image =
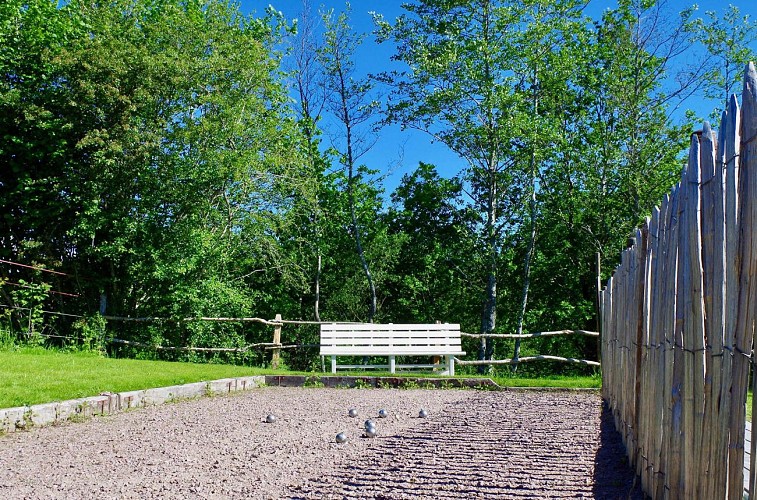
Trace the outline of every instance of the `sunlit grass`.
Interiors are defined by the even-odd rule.
[[[108,358],[91,353],[54,351],[41,348],[18,348],[0,351],[0,408],[30,405],[98,395],[102,392],[121,392],[243,376],[272,374],[285,375],[328,376],[332,373],[312,372],[298,372],[216,364],[205,364]],[[601,383],[600,377],[559,377],[531,378],[501,376],[492,378],[501,386],[516,387],[600,388]],[[353,371],[339,373],[338,375],[409,377],[440,377],[439,373],[410,371],[392,374],[386,371]],[[479,376],[457,373],[459,377],[475,378]]]
[[[751,422],[752,418],[752,414],[753,394],[751,390],[747,393],[747,402],[746,407],[747,421]]]
[[[0,351],[0,408],[16,407],[97,395],[104,391],[119,392],[159,387],[233,377],[265,374],[273,371],[240,366],[153,361],[107,358],[87,353],[65,353],[42,349],[26,349]]]

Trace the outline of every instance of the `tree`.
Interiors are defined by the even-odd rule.
[[[730,4],[719,18],[716,11],[705,11],[705,18],[688,19],[686,28],[695,42],[702,43],[710,58],[705,77],[704,97],[720,102],[710,116],[717,119],[725,107],[730,97],[741,83],[743,69],[750,61],[754,61],[757,55],[749,46],[757,39],[757,25],[751,22],[748,15],[741,15],[739,8]],[[694,12],[688,12],[689,18]]]
[[[341,127],[339,134],[335,136],[334,147],[340,162],[347,172],[347,180],[346,189],[351,222],[350,230],[354,239],[356,251],[369,288],[370,300],[368,319],[372,323],[377,311],[377,296],[374,278],[371,273],[364,246],[364,228],[359,224],[356,207],[358,202],[356,190],[356,184],[360,182],[360,176],[367,170],[360,170],[360,158],[375,144],[375,139],[367,129],[377,122],[377,101],[372,97],[373,85],[368,79],[355,77],[354,53],[364,37],[356,34],[348,24],[350,7],[347,2],[346,10],[335,17],[333,10],[326,12],[322,16],[325,28],[324,43],[319,53],[325,76],[327,95],[327,107]]]
[[[480,281],[481,269],[475,258],[475,214],[462,205],[463,185],[459,179],[443,179],[433,165],[421,163],[414,172],[405,175],[391,197],[393,204],[386,216],[391,232],[402,239],[401,257],[393,271],[389,288],[391,319],[395,322],[422,322],[431,323],[437,320],[453,321],[471,325],[475,316],[470,313],[477,309],[476,298],[480,292],[473,287]]]
[[[315,202],[308,210],[308,220],[302,220],[301,225],[312,229],[312,234],[306,240],[306,246],[311,248],[316,263],[313,281],[313,311],[315,320],[320,322],[321,283],[323,252],[323,212],[320,202],[320,187],[325,181],[325,173],[329,165],[328,156],[320,150],[321,136],[320,124],[327,100],[325,76],[317,54],[323,50],[318,31],[317,17],[312,13],[309,1],[304,0],[297,33],[293,43],[292,54],[293,76],[297,93],[299,108],[299,123],[306,140],[304,156],[316,182]]]
[[[399,17],[393,25],[376,16],[380,41],[392,40],[398,47],[394,59],[405,64],[410,70],[383,75],[382,81],[394,87],[389,104],[389,120],[427,132],[459,155],[467,163],[460,175],[465,181],[470,202],[480,214],[478,233],[484,250],[487,274],[480,332],[487,334],[496,329],[498,289],[498,269],[503,248],[513,244],[517,229],[527,224],[532,229],[524,262],[524,281],[521,296],[521,311],[525,311],[528,289],[528,270],[535,240],[537,174],[549,166],[549,158],[544,153],[555,140],[553,122],[559,120],[561,92],[570,97],[570,65],[566,57],[579,39],[582,24],[579,1],[501,2],[478,0],[451,3],[439,0],[426,0],[404,6],[410,13]],[[481,359],[491,359],[495,344],[485,337],[478,352]],[[525,220],[523,216],[524,202],[527,207]]]
[[[300,267],[283,252],[280,240],[294,220],[295,200],[312,197],[311,176],[300,160],[302,137],[287,109],[288,100],[279,67],[280,57],[274,49],[286,27],[272,10],[262,19],[242,16],[237,9],[221,1],[144,1],[118,0],[106,3],[72,1],[55,11],[77,30],[54,51],[41,50],[38,56],[49,66],[36,77],[53,83],[15,90],[19,98],[9,102],[3,128],[3,162],[14,161],[35,151],[21,143],[28,140],[30,127],[44,132],[44,141],[55,146],[55,154],[38,154],[39,170],[32,170],[28,184],[38,186],[58,211],[45,255],[64,269],[88,278],[81,283],[86,308],[95,308],[101,291],[107,292],[109,312],[118,315],[239,315],[255,304],[261,309],[273,299],[261,284],[282,283],[291,288],[306,286]],[[211,328],[196,326],[137,332],[142,337],[198,344],[238,344],[245,341],[240,326],[227,325]],[[29,101],[39,103],[34,116],[23,109]],[[5,210],[24,210],[11,198]],[[5,73],[18,74],[24,67],[16,64]]]
[[[536,287],[534,308],[541,312],[540,321],[546,327],[573,324],[583,328],[595,329],[596,253],[600,254],[605,269],[612,269],[630,234],[652,210],[679,177],[682,164],[678,156],[688,143],[690,128],[672,125],[671,114],[680,101],[697,90],[695,72],[675,75],[676,86],[665,85],[678,65],[678,60],[690,47],[683,28],[684,18],[672,23],[670,15],[658,4],[651,2],[622,2],[617,9],[606,11],[601,21],[596,22],[590,40],[583,46],[586,60],[579,83],[580,94],[577,105],[571,112],[554,166],[540,176],[543,210],[541,214],[541,254],[534,269]],[[576,338],[567,340],[561,347],[548,340],[541,347],[545,349],[571,348],[575,355],[593,357],[596,353],[595,343]]]

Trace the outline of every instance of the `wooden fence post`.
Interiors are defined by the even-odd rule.
[[[441,356],[433,356],[432,359],[432,364],[436,366],[432,369],[434,372],[438,372],[439,370],[440,369],[436,367],[441,363]],[[439,320],[435,320],[435,324],[440,324],[443,323]]]
[[[274,348],[272,352],[272,358],[271,365],[272,369],[278,369],[280,362],[280,351],[279,347],[281,343],[281,333],[282,327],[281,323],[274,326],[273,344],[275,344]],[[281,314],[276,314],[275,321],[280,322],[282,318]]]

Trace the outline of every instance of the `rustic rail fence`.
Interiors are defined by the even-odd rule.
[[[462,366],[478,366],[515,365],[522,363],[536,361],[552,361],[582,365],[599,367],[601,363],[597,361],[563,357],[545,354],[537,354],[539,355],[493,360],[462,360],[455,357],[455,362]],[[562,335],[577,335],[593,337],[599,337],[599,333],[585,330],[559,330],[555,331],[538,332],[523,334],[475,334],[462,332],[461,336],[472,338],[530,339]]]
[[[229,322],[256,323],[273,327],[273,334],[271,342],[261,342],[248,344],[240,347],[225,347],[167,346],[109,337],[105,340],[109,343],[159,350],[185,352],[219,352],[242,353],[255,349],[263,349],[272,351],[271,368],[278,368],[280,361],[280,354],[282,350],[291,349],[321,347],[318,343],[300,344],[302,343],[284,344],[281,339],[282,327],[286,325],[309,325],[332,324],[336,322],[325,322],[283,319],[278,313],[274,319],[267,319],[256,317],[197,317],[175,318],[143,317],[124,317],[104,315],[105,320],[117,322],[172,322],[177,323],[200,322]],[[494,365],[510,365],[527,362],[538,361],[552,361],[599,367],[600,363],[596,361],[563,357],[545,354],[532,355],[514,359],[484,360],[466,360],[455,357],[455,362],[463,366]],[[476,338],[529,339],[561,335],[576,335],[594,337],[599,337],[599,333],[585,330],[560,330],[520,334],[476,334],[461,332],[462,337]],[[352,322],[337,322],[341,324],[361,324]]]
[[[110,321],[135,322],[171,322],[178,323],[201,322],[222,322],[255,323],[273,327],[272,341],[253,343],[238,347],[229,348],[182,346],[164,346],[109,337],[106,342],[158,350],[189,352],[220,352],[243,353],[255,349],[261,348],[272,351],[271,368],[279,368],[282,350],[300,348],[319,347],[321,344],[303,344],[299,343],[291,344],[284,344],[281,339],[282,327],[286,325],[319,325],[326,322],[299,320],[286,320],[278,313],[273,320],[256,317],[197,317],[175,318],[141,317],[124,317],[103,315],[104,319]],[[351,322],[337,322],[335,323],[354,324]],[[327,322],[331,324],[336,322]]]
[[[744,477],[745,409],[757,307],[757,74],[750,63],[745,76],[741,110],[734,95],[723,115],[718,142],[708,124],[692,137],[688,161],[680,182],[633,237],[633,245],[622,253],[621,262],[600,295],[602,340],[603,396],[614,415],[617,429],[622,434],[631,463],[635,466],[645,492],[654,498],[742,498],[747,489],[751,499],[756,497],[755,442],[751,446],[748,483]]]

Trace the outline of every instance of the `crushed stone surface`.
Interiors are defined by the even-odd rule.
[[[210,397],[135,410],[86,421],[30,430],[0,437],[0,499],[178,498],[239,499],[320,498],[608,498],[642,498],[625,457],[625,451],[596,393],[556,392],[493,392],[466,390],[337,389],[268,387],[220,397]],[[379,435],[372,439],[361,436],[366,419],[374,420]],[[342,445],[335,442],[337,432],[344,432],[349,440]],[[378,418],[378,409],[386,409],[388,418]],[[350,407],[359,411],[356,418],[348,417]],[[274,423],[264,422],[269,413],[277,417]],[[417,416],[421,408],[428,410],[428,418]]]

